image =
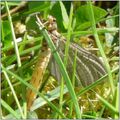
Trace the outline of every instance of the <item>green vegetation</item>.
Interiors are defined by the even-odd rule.
[[[0,110],[2,119],[14,119],[12,118],[21,119],[29,119],[33,118],[44,119],[63,119],[74,119],[72,118],[86,119],[105,118],[118,119],[119,116],[118,111],[118,101],[119,91],[118,86],[119,52],[119,39],[118,35],[119,25],[119,7],[118,2],[114,1],[108,2],[101,1],[97,2],[83,1],[79,2],[67,1],[57,1],[53,2],[49,1],[42,2],[44,1],[14,2],[7,2],[2,1],[4,2],[0,2],[1,6],[1,52],[1,70],[2,68],[1,77],[1,110]],[[79,47],[83,47],[88,50],[93,54],[100,58],[105,66],[106,74],[101,77],[97,80],[87,86],[76,86],[76,82],[75,80],[78,72],[76,68],[79,65],[77,60],[80,55],[76,48],[74,52],[74,57],[72,60],[73,65],[69,65],[70,61],[69,56],[70,46],[73,42],[79,45]],[[57,65],[55,69],[59,68],[58,74],[62,76],[60,82],[56,79],[57,77],[52,76],[52,72],[50,70],[50,66],[47,68],[41,85],[39,91],[30,84],[30,80],[35,69],[35,65],[38,60],[39,54],[43,53],[42,52],[42,46],[45,40],[51,50],[52,57],[53,58],[49,60],[49,64],[54,60]],[[56,19],[57,27],[57,31],[66,38],[66,41],[64,51],[64,59],[61,58],[61,55],[58,49],[63,49],[56,45],[50,35],[50,31],[47,25],[48,15],[52,15]],[[31,111],[27,111],[27,107],[26,92],[28,88],[33,90],[35,94],[38,95],[31,107]],[[67,67],[72,66],[71,68],[73,72],[70,76]],[[42,23],[38,23],[36,16],[37,14]],[[86,61],[86,65],[88,65],[90,56],[87,56],[88,61]]]

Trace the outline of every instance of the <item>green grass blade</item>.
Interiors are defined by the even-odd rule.
[[[12,20],[8,6],[7,2],[5,0],[5,6],[8,14],[8,18],[10,25],[12,36],[14,44],[16,56],[17,58],[18,67],[22,66],[21,65],[20,55],[19,52],[16,39],[13,26],[12,21]]]
[[[39,23],[38,22],[39,28],[40,30],[45,38],[45,39],[47,42],[50,48],[57,63],[60,69],[61,73],[62,74],[64,79],[66,83],[66,85],[68,89],[74,104],[76,112],[77,118],[81,118],[81,113],[77,99],[75,92],[72,86],[72,84],[68,75],[65,67],[57,51],[56,52],[56,48],[53,42],[48,33],[46,29],[43,29],[44,27],[40,20],[38,19],[40,18],[37,19]]]
[[[113,105],[112,105],[102,97],[98,94],[95,92],[97,97],[98,97],[101,102],[113,112],[117,114],[118,116],[119,112]]]
[[[1,100],[1,105],[9,111],[15,118],[20,119],[21,118],[20,114],[18,114],[5,102],[2,98]]]
[[[100,51],[100,55],[101,54],[105,64],[107,72],[108,72],[108,76],[111,87],[112,94],[114,95],[114,85],[112,76],[109,64],[107,60],[107,58],[105,54],[102,46],[100,42],[98,34],[96,29],[96,25],[95,21],[94,14],[92,6],[92,4],[89,0],[88,4],[90,9],[90,17],[92,25],[94,37],[95,37],[96,43]]]
[[[92,89],[102,82],[102,81],[106,80],[104,79],[108,77],[108,73],[106,74],[102,77],[96,81],[92,84],[84,88],[77,93],[77,97],[78,97],[83,94]],[[117,67],[110,72],[113,73],[114,73],[119,70],[119,66]],[[69,103],[71,100],[68,99]]]
[[[62,118],[66,118],[65,117],[54,104],[49,101],[44,95],[36,90],[36,88],[35,88],[30,84],[28,83],[17,75],[12,72],[9,70],[8,70],[4,67],[2,67],[2,69],[12,76],[13,76],[18,80],[29,88],[31,89],[37,94],[45,100],[51,107],[52,109],[53,107],[53,110],[59,113],[62,117]]]
[[[118,32],[119,28],[113,27],[109,28],[103,28],[105,29],[101,28],[96,28],[97,32],[97,33],[101,34],[106,33],[111,33]],[[79,36],[84,35],[94,34],[94,32],[90,30],[86,30],[88,31],[73,31],[72,35],[76,36],[75,37]],[[66,35],[66,33],[63,33],[63,35]]]
[[[18,42],[18,46],[24,45],[34,42],[41,41],[42,39],[42,37],[36,37],[36,38],[29,40],[20,42],[19,44]],[[5,45],[2,49],[3,52],[7,51],[13,48],[14,47],[13,44],[12,45],[5,47]]]
[[[1,66],[3,70],[3,72],[8,83],[10,87],[12,92],[17,105],[20,111],[22,118],[24,118],[23,112],[18,99],[14,89],[9,78],[7,73],[6,72],[3,68],[3,66]]]
[[[72,30],[71,27],[72,22],[73,10],[73,6],[71,3],[70,14],[70,18],[68,20],[68,26],[67,24],[68,29],[67,34],[67,39],[65,47],[65,52],[64,63],[65,67],[67,67],[67,63],[69,54],[69,47],[70,43],[71,31]],[[61,81],[61,85],[60,98],[60,103],[59,101],[60,107],[61,112],[62,110],[63,96],[64,83],[64,81],[63,77]],[[64,15],[64,19],[65,17],[66,15],[68,19],[67,13]],[[61,8],[62,10],[62,7]],[[59,116],[59,118],[60,118],[60,117]]]
[[[115,106],[118,111],[119,111],[119,97],[120,99],[119,92],[119,82],[115,92],[117,93],[115,94],[116,96]],[[119,115],[115,114],[114,117],[116,119],[120,118],[119,117]]]
[[[75,85],[75,81],[76,69],[76,65],[77,55],[77,51],[76,49],[75,54],[73,64],[73,69],[72,82],[73,88]],[[71,101],[70,106],[69,116],[72,117],[73,107],[73,103]]]
[[[12,56],[3,57],[1,60],[2,62],[7,60],[7,63],[5,64],[9,65],[13,63],[16,59],[16,55],[10,55]],[[29,53],[34,50],[34,51],[40,49],[41,45],[36,45],[36,46],[29,48],[25,50],[20,53],[21,56],[26,54]]]

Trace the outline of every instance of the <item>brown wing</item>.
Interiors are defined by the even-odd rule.
[[[35,68],[34,73],[33,71],[32,77],[30,81],[30,83],[35,89],[36,87],[37,92],[38,91],[42,83],[43,78],[44,74],[49,62],[51,55],[51,51],[48,47],[47,48],[45,44],[44,46],[43,44],[42,49],[37,62]],[[36,93],[32,91],[32,90],[28,88],[27,91],[26,97],[27,101],[27,110],[30,110],[31,105],[32,107],[33,101],[34,101],[36,97]]]

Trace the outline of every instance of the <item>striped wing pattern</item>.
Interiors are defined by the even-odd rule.
[[[85,87],[86,86],[91,84],[97,80],[102,76],[106,74],[106,71],[102,63],[99,59],[98,57],[82,48],[76,44],[75,43],[71,43],[69,47],[69,54],[67,64],[67,71],[70,78],[72,79],[73,67],[73,63],[75,55],[75,50],[77,50],[77,56],[76,75],[75,74],[76,81],[76,86],[79,86],[80,85]],[[59,68],[56,62],[53,57],[50,63],[50,66],[49,66],[51,73],[57,80],[61,80],[61,76]],[[59,40],[59,42],[58,51],[62,59],[63,60],[64,60],[65,46],[65,42],[67,41],[63,40]]]

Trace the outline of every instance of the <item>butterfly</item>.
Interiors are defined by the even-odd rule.
[[[76,57],[76,65],[75,72],[76,70],[75,79],[75,85],[77,86],[81,86],[85,87],[93,83],[101,77],[106,74],[106,70],[103,64],[97,56],[91,53],[85,49],[79,46],[78,44],[71,42],[69,46],[68,56],[66,69],[70,78],[71,79],[72,79],[73,73],[74,58]],[[48,66],[48,68],[52,76],[59,81],[62,79],[62,76],[58,65],[52,54],[51,50],[48,45],[46,41],[44,40],[42,44],[41,52],[40,53],[37,64],[36,63],[35,69],[32,75],[32,77],[30,81],[30,85],[31,83],[38,91],[40,87],[42,82],[43,77]],[[53,16],[49,16],[47,21],[46,21],[43,23],[47,30],[53,42],[56,47],[56,49],[60,56],[62,60],[64,60],[65,54],[65,50],[66,40],[57,30],[57,25],[56,20]],[[29,111],[30,109],[31,105],[32,107],[33,102],[36,97],[36,94],[30,89],[28,89],[27,92],[27,107]],[[75,53],[77,53],[77,56],[75,56]],[[55,52],[57,51],[52,51]]]

